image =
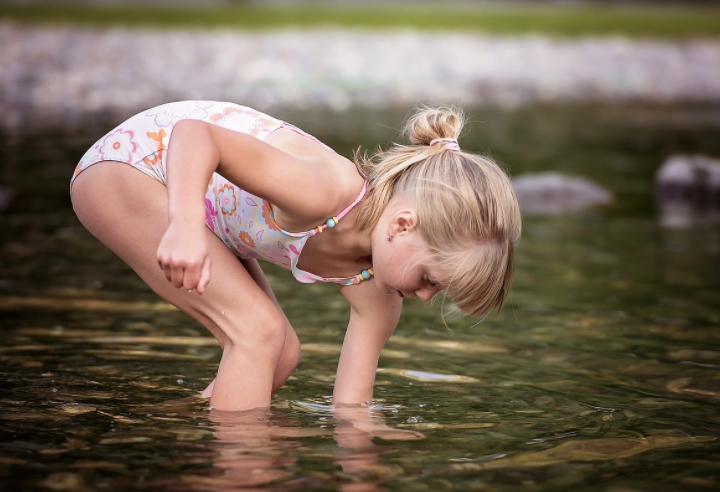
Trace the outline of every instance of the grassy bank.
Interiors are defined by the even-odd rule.
[[[437,30],[459,30],[513,35],[533,33],[564,36],[601,35],[624,35],[632,37],[679,39],[720,36],[720,10],[697,8],[635,8],[631,9],[588,7],[529,9],[435,8],[368,8],[294,7],[213,6],[209,7],[105,6],[54,5],[49,4],[42,6],[18,6],[0,5],[0,19],[32,23],[52,23],[75,24],[103,27],[120,25],[133,27],[270,29],[288,27],[308,28],[322,26],[332,26],[342,28],[413,28]]]

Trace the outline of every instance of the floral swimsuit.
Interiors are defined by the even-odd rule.
[[[85,168],[102,161],[117,161],[126,163],[166,185],[167,146],[175,123],[183,119],[197,119],[263,139],[279,128],[288,128],[316,141],[314,137],[284,122],[247,107],[225,102],[203,101],[185,101],[162,105],[137,114],[115,128],[97,141],[83,156],[77,166],[70,184]],[[238,187],[215,172],[205,193],[206,225],[240,258],[260,258],[291,270],[297,280],[304,283],[333,282],[345,285],[356,284],[372,276],[373,272],[369,269],[349,278],[324,278],[297,268],[300,255],[307,240],[327,227],[332,227],[363,198],[366,190],[366,185],[352,204],[322,225],[305,232],[289,232],[282,229],[275,223],[269,202]]]

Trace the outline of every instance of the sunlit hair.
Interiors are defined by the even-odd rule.
[[[410,141],[409,145],[394,144],[389,150],[379,150],[370,158],[356,154],[355,163],[368,179],[368,196],[359,212],[357,226],[364,231],[373,230],[385,208],[394,196],[405,194],[414,201],[418,218],[418,231],[441,267],[445,277],[437,280],[444,288],[446,296],[453,300],[460,310],[474,317],[480,317],[500,308],[509,290],[513,269],[513,252],[521,234],[521,219],[518,202],[509,179],[496,163],[486,157],[449,148],[442,142],[429,145],[432,140],[443,138],[459,138],[465,120],[461,111],[445,107],[434,108],[422,107],[406,121],[404,133]]]

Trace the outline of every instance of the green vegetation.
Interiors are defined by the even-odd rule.
[[[534,33],[565,36],[596,35],[619,35],[676,39],[720,36],[720,10],[707,8],[608,8],[595,7],[508,9],[472,8],[441,8],[321,7],[268,7],[235,5],[206,7],[111,6],[47,5],[41,6],[0,5],[0,19],[32,23],[68,23],[102,27],[120,25],[135,27],[268,29],[272,28],[333,26],[343,28],[414,28],[440,30],[444,29],[487,32],[497,34],[527,34]]]

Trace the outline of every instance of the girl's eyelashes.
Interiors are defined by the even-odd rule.
[[[438,283],[434,281],[428,277],[425,277],[425,281],[431,288],[435,288],[438,287]]]

